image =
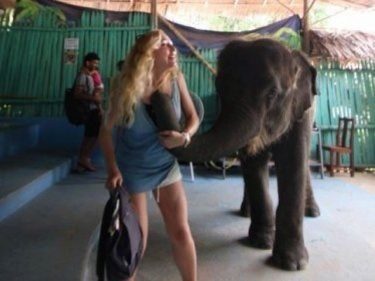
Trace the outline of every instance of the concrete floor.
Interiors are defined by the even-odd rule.
[[[375,174],[356,174],[356,178],[350,178],[348,174],[338,174],[335,178],[327,177],[322,181],[317,174],[312,178],[316,198],[321,210],[321,216],[317,218],[305,218],[304,223],[305,242],[311,258],[306,270],[295,272],[289,272],[270,267],[264,263],[271,256],[271,251],[250,248],[243,243],[247,235],[250,220],[236,215],[242,199],[243,181],[240,175],[233,170],[224,181],[219,173],[196,168],[196,179],[194,183],[189,180],[187,169],[184,169],[186,190],[188,198],[190,223],[196,244],[198,256],[198,281],[230,281],[255,280],[259,281],[330,280],[350,281],[355,280],[375,281]],[[139,269],[137,281],[172,281],[181,280],[172,258],[169,244],[162,221],[155,204],[150,197],[149,201],[150,231],[147,251]],[[90,243],[81,280],[96,280],[93,276],[95,249],[94,243]],[[275,204],[277,201],[276,180],[273,176],[270,181],[270,191]],[[94,228],[91,242],[95,241],[96,236]]]
[[[337,174],[334,177],[338,179],[344,181],[353,185],[370,193],[375,195],[375,173],[364,172],[362,173],[356,173],[354,177],[349,177],[348,174],[343,173]]]

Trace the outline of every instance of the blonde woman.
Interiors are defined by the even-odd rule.
[[[173,256],[181,275],[182,280],[189,281],[197,280],[197,265],[195,245],[188,222],[187,203],[177,160],[165,149],[188,145],[191,136],[198,130],[199,120],[192,101],[189,94],[185,80],[177,65],[177,51],[170,39],[162,30],[155,30],[139,37],[125,61],[118,78],[117,83],[112,90],[110,105],[107,117],[100,130],[100,142],[105,157],[108,173],[107,188],[111,189],[123,186],[129,191],[135,209],[138,213],[146,247],[148,233],[147,192],[152,191],[159,207],[172,245]],[[159,133],[154,121],[150,104],[150,98],[156,90],[170,96],[178,116],[183,112],[186,119],[186,124],[183,132],[169,131]],[[112,141],[112,130],[116,126],[116,148]]]

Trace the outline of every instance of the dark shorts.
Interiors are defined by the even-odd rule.
[[[101,123],[101,118],[99,109],[95,109],[90,111],[89,117],[87,121],[84,126],[85,128],[84,132],[84,136],[87,137],[93,138],[94,137],[98,137]]]

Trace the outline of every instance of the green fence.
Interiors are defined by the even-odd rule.
[[[48,14],[42,14],[33,22],[0,27],[0,116],[15,117],[39,117],[62,116],[64,89],[70,87],[79,68],[84,54],[90,51],[96,51],[101,58],[101,72],[108,90],[109,80],[116,72],[116,62],[125,57],[138,35],[150,30],[150,20],[148,14],[140,13],[132,13],[125,22],[110,24],[105,23],[104,14],[100,12],[84,12],[80,21],[68,27],[57,24],[54,17]],[[317,98],[316,122],[323,130],[323,142],[327,144],[334,144],[334,135],[337,124],[338,116],[352,116],[356,118],[357,126],[355,142],[356,166],[375,166],[375,97],[375,70],[374,63],[367,62],[363,64],[360,70],[353,71],[340,69],[336,64],[322,64],[318,70],[318,87],[320,94]],[[205,66],[194,57],[180,56],[180,64],[186,78],[189,89],[198,94],[202,98],[205,108],[205,117],[201,130],[207,130],[215,120],[218,109],[218,105],[214,85],[214,77]],[[64,38],[79,38],[79,44],[78,55],[75,63],[70,64],[64,63]],[[204,57],[215,67],[217,53],[211,50],[200,50]]]
[[[1,27],[0,32],[0,73],[1,77],[0,84],[0,95],[1,99],[0,116],[40,116],[44,117],[53,116],[59,116],[63,114],[62,102],[65,88],[71,87],[77,72],[81,65],[84,54],[91,51],[97,52],[101,58],[101,71],[107,85],[110,77],[116,72],[116,62],[125,56],[134,42],[137,35],[147,32],[150,28],[149,17],[141,13],[135,13],[130,15],[127,21],[121,24],[104,24],[104,14],[99,12],[89,13],[84,12],[80,22],[74,27],[60,27],[56,22],[55,18],[49,14],[43,13],[34,22],[26,24],[17,24],[11,27]],[[77,57],[74,63],[64,63],[64,42],[65,38],[79,38],[79,47]]]
[[[375,62],[363,62],[359,69],[353,70],[346,70],[340,69],[338,65],[333,63],[322,63],[319,68],[317,82],[319,93],[317,100],[316,122],[322,129],[323,144],[334,144],[339,117],[355,117],[356,127],[354,140],[355,162],[356,166],[375,166]],[[344,158],[344,163],[348,163],[348,158]]]

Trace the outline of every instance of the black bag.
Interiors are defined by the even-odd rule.
[[[87,100],[79,99],[74,96],[74,86],[71,88],[69,88],[65,90],[64,106],[64,110],[69,122],[72,124],[77,126],[86,123],[89,117],[90,108],[89,107],[89,103]]]
[[[105,275],[108,281],[123,281],[131,277],[134,273],[142,257],[143,243],[143,238],[137,215],[131,205],[129,195],[124,188],[116,188],[112,193],[105,207],[101,226],[96,267],[97,276],[99,281],[105,281]]]

